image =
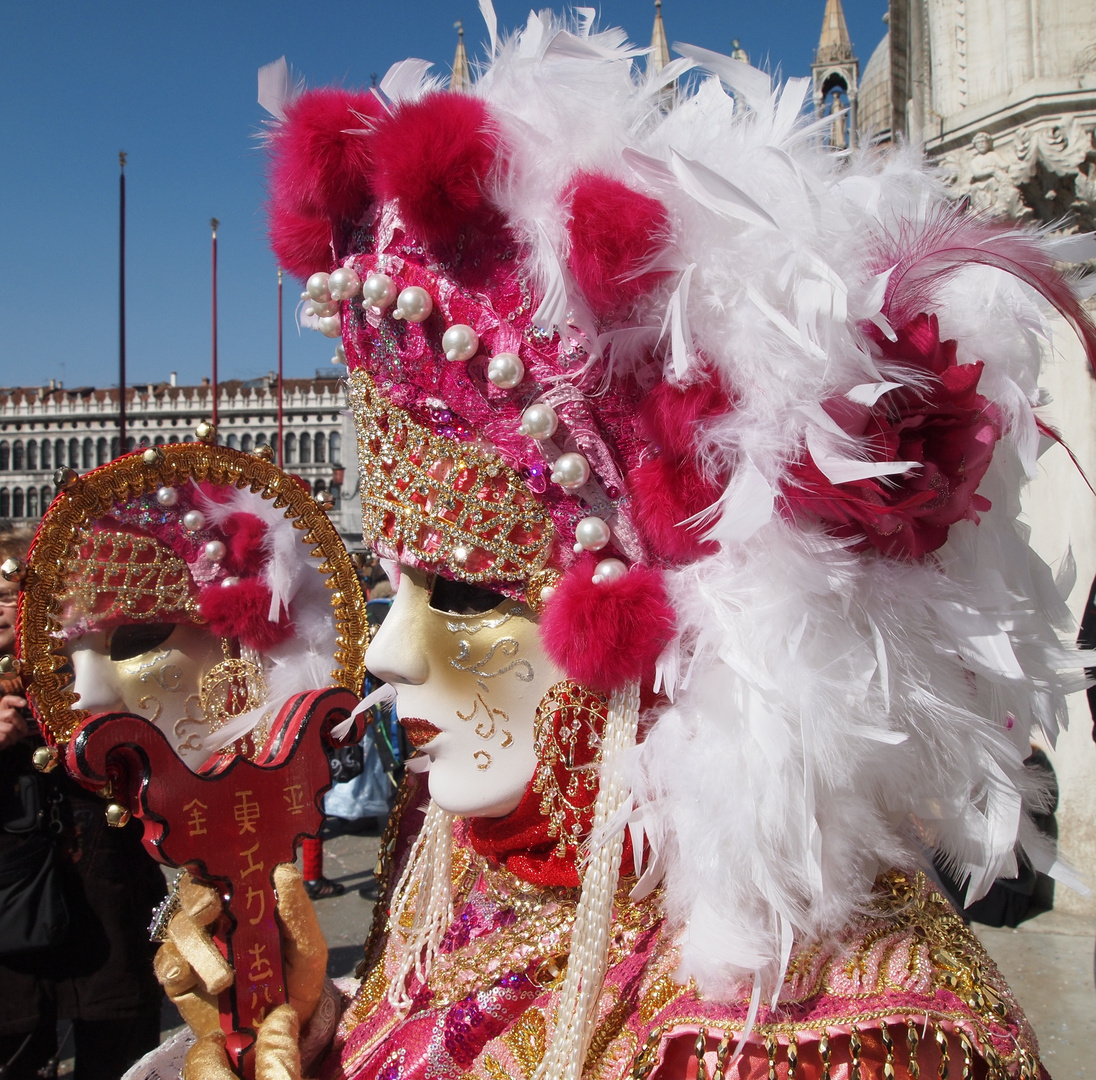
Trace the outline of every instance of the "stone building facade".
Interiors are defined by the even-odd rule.
[[[0,520],[33,523],[41,517],[55,493],[54,470],[68,466],[82,473],[111,460],[119,451],[118,389],[70,388],[55,386],[0,388]],[[361,533],[353,420],[347,413],[342,383],[335,377],[283,380],[284,467],[301,476],[320,499],[328,495],[335,505],[328,514],[349,544],[360,543]],[[173,376],[170,383],[127,388],[127,450],[193,439],[196,424],[212,417],[212,392],[207,380],[198,386],[179,386]],[[218,386],[218,436],[220,442],[251,453],[265,445],[277,450],[278,414],[277,380],[271,376],[249,382],[227,381]]]

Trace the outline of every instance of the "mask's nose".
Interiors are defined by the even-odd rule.
[[[426,620],[429,616],[429,592],[420,574],[405,570],[399,576],[399,582],[394,600],[384,620],[366,653],[366,667],[378,678],[395,685],[404,684],[421,685],[429,676],[428,638]]]
[[[102,712],[125,709],[122,690],[117,681],[115,666],[109,657],[106,633],[96,632],[85,635],[72,646],[71,655],[74,672],[73,690],[78,696],[77,707],[93,712]]]

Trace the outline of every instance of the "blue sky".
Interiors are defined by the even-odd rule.
[[[219,218],[219,377],[253,378],[276,368],[276,266],[264,238],[262,158],[254,137],[265,115],[256,102],[256,69],[283,54],[308,83],[366,86],[398,59],[420,56],[447,73],[456,45],[455,21],[463,19],[470,57],[483,56],[485,33],[475,0],[421,0],[417,3],[307,5],[276,0],[185,0],[170,4],[160,0],[57,0],[51,3],[6,3],[0,45],[0,272],[6,312],[0,323],[0,386],[39,385],[55,377],[68,386],[117,384],[118,150],[127,151],[127,362],[129,383],[159,381],[175,370],[181,382],[194,383],[210,370],[210,217]],[[727,53],[737,37],[755,64],[790,75],[807,75],[821,28],[825,0],[772,0],[765,4],[713,3],[709,0],[663,0],[668,37]],[[302,377],[329,366],[332,343],[309,331],[300,336],[291,320],[299,288],[287,277],[285,313],[285,375]],[[850,34],[862,67],[885,32],[886,0],[844,0]],[[650,40],[654,3],[608,0],[599,7],[601,25],[620,25],[640,44]],[[522,24],[528,8],[511,0],[495,0],[501,29]]]

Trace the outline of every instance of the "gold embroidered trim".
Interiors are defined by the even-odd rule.
[[[349,398],[358,429],[363,536],[395,556],[427,566],[444,566],[454,577],[467,582],[522,582],[544,568],[551,551],[555,530],[548,512],[515,472],[483,445],[437,436],[381,396],[367,374],[359,369],[349,375]]]
[[[94,521],[107,515],[114,505],[154,492],[161,486],[180,486],[190,481],[250,489],[284,510],[295,529],[301,530],[329,590],[336,623],[336,645],[330,683],[359,693],[364,676],[367,621],[365,601],[350,556],[326,514],[295,478],[256,456],[229,448],[201,443],[162,445],[162,455],[151,464],[139,453],[124,456],[77,479],[57,497],[43,518],[27,568],[19,627],[19,651],[25,666],[30,700],[39,719],[56,743],[63,743],[90,713],[73,707],[77,699],[70,689],[71,670],[62,639],[62,598],[70,588],[71,563]]]

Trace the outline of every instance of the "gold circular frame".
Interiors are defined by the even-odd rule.
[[[60,492],[44,516],[29,555],[22,587],[17,643],[27,695],[34,712],[53,743],[64,743],[90,712],[75,707],[78,695],[64,688],[71,682],[61,637],[61,597],[64,592],[67,565],[86,528],[119,502],[192,480],[251,490],[283,510],[295,529],[305,531],[304,542],[315,545],[310,553],[330,592],[337,631],[331,684],[359,693],[364,679],[368,628],[366,605],[351,558],[329,518],[299,481],[259,456],[226,447],[197,442],[165,444],[149,463],[141,451],[133,452],[72,481]]]

